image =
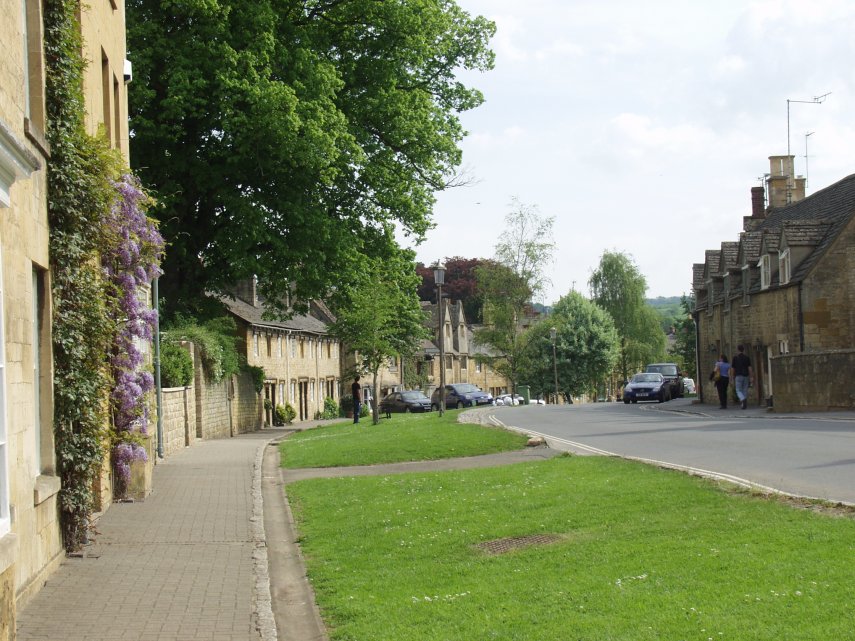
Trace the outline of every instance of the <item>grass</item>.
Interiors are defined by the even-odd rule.
[[[525,446],[526,437],[503,430],[456,422],[459,411],[447,411],[442,418],[437,413],[419,414],[394,414],[392,419],[382,419],[378,425],[372,425],[370,419],[361,419],[361,423],[344,422],[293,434],[280,444],[282,467],[293,468],[350,466],[471,456],[519,449]]]
[[[851,609],[855,599],[855,520],[831,517],[742,494],[728,493],[711,482],[644,465],[610,458],[566,456],[546,461],[479,470],[302,481],[287,488],[316,595],[333,641],[404,640],[413,641],[532,640],[687,641],[732,640],[855,640]],[[476,546],[487,541],[544,534],[554,535],[557,541],[492,556]]]

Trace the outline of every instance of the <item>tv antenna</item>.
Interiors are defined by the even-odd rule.
[[[805,133],[805,156],[804,154],[805,162],[805,186],[807,187],[809,183],[809,169],[808,141],[809,137],[816,132],[811,131]]]
[[[832,92],[827,92],[827,93],[814,97],[810,100],[799,100],[787,99],[787,156],[791,156],[790,137],[790,103],[811,104],[820,104],[824,102],[827,97]]]

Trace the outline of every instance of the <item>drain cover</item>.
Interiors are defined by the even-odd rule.
[[[547,545],[562,540],[561,536],[553,534],[539,534],[519,537],[512,537],[483,542],[476,545],[475,547],[491,555],[500,555],[518,549],[539,545]]]

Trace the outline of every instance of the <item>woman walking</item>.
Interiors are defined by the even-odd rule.
[[[721,354],[719,360],[716,364],[714,374],[715,385],[717,390],[720,402],[720,409],[727,409],[727,395],[731,366],[726,355]]]

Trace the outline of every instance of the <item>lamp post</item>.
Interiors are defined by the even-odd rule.
[[[559,393],[557,371],[556,342],[557,331],[555,327],[550,328],[550,335],[552,343],[553,357],[553,371],[554,375],[555,395],[555,404],[558,404]]]
[[[437,291],[439,335],[440,384],[439,403],[439,413],[441,417],[445,409],[445,389],[444,334],[444,319],[442,297],[442,287],[446,270],[445,266],[438,260],[433,270]]]

